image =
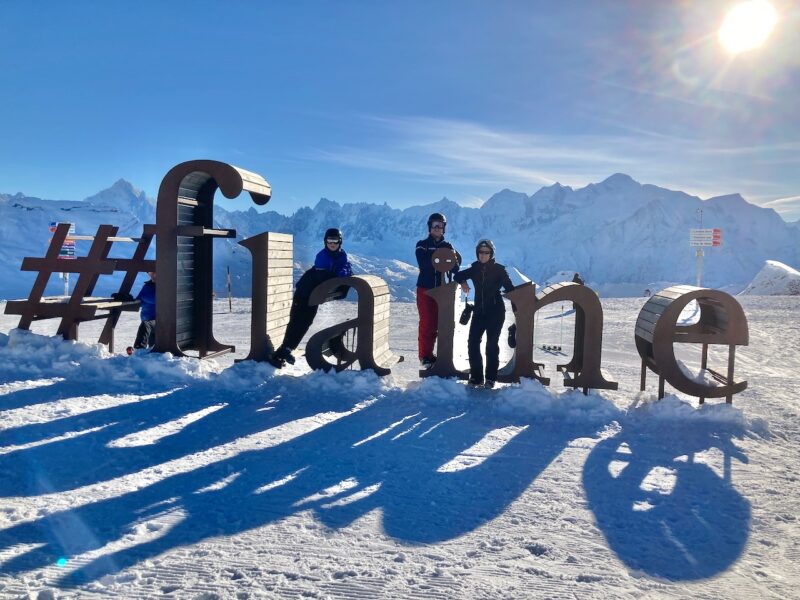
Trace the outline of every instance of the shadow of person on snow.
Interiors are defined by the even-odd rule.
[[[304,378],[272,377],[272,368],[242,364],[226,369],[224,378],[193,382],[178,389],[167,390],[152,397],[49,421],[10,428],[0,431],[0,445],[9,449],[0,456],[0,496],[34,496],[71,490],[138,472],[144,469],[228,443],[245,436],[313,415],[327,407],[345,405],[337,400],[308,402],[303,398],[310,388],[321,388],[330,382],[313,373]],[[381,387],[380,378],[362,378],[360,392],[369,395],[378,393]],[[226,393],[225,385],[234,383],[242,376],[260,381],[245,392],[240,385],[235,385]],[[346,376],[337,379],[339,387],[347,388]],[[197,419],[187,424],[181,424],[180,419]],[[131,440],[129,436],[138,436],[140,440]],[[114,394],[112,388],[105,393]]]
[[[420,404],[418,397],[396,389],[368,398],[352,412],[327,413],[333,420],[263,449],[253,450],[176,475],[127,494],[95,502],[0,531],[0,546],[26,543],[42,545],[6,561],[0,568],[10,574],[53,564],[60,557],[73,558],[124,539],[128,546],[95,558],[62,578],[61,585],[81,584],[134,565],[179,546],[190,545],[218,535],[232,536],[310,509],[329,527],[342,528],[375,509],[381,509],[385,533],[407,543],[436,543],[469,533],[504,512],[573,438],[594,435],[607,424],[598,419],[575,422],[501,414],[484,398],[441,405]],[[163,519],[166,514],[179,515],[175,523],[138,537],[142,524]],[[507,434],[483,451],[479,443],[499,429]]]

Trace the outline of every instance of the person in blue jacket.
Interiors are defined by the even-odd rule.
[[[308,306],[309,297],[316,286],[326,280],[336,277],[347,277],[352,275],[352,269],[346,253],[342,248],[343,240],[342,232],[337,228],[329,228],[325,233],[324,239],[325,247],[316,256],[314,266],[305,272],[298,281],[296,286],[288,323],[282,344],[275,352],[270,360],[273,365],[280,368],[287,363],[294,364],[295,358],[292,354],[312,324],[318,310],[319,306]]]
[[[156,298],[156,272],[148,272],[150,279],[144,283],[136,299],[140,301],[140,314],[141,322],[137,332],[133,348],[137,349],[150,348],[154,346],[155,338]]]

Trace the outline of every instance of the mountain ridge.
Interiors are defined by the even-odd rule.
[[[295,263],[298,271],[312,262],[326,228],[337,225],[345,232],[345,248],[358,263],[386,277],[395,299],[413,299],[415,282],[414,241],[427,236],[425,223],[430,212],[445,212],[448,218],[447,237],[468,261],[472,261],[474,243],[485,236],[494,239],[498,247],[498,260],[541,282],[562,271],[580,271],[588,283],[604,293],[638,294],[644,289],[677,282],[693,283],[695,271],[694,249],[688,246],[688,229],[699,227],[698,209],[703,208],[703,226],[723,228],[723,247],[705,249],[704,285],[741,290],[769,259],[797,265],[800,261],[800,228],[784,221],[774,210],[749,204],[740,194],[729,194],[704,200],[686,193],[637,182],[625,173],[616,173],[601,181],[577,189],[557,183],[543,187],[530,195],[504,187],[479,207],[464,207],[444,197],[434,202],[398,209],[385,204],[341,203],[322,197],[313,207],[303,206],[287,217],[274,211],[228,210],[220,201],[215,205],[215,225],[237,230],[238,240],[269,230],[295,235]],[[55,201],[0,193],[0,255],[5,271],[0,296],[7,298],[27,295],[32,275],[18,272],[23,256],[42,256],[47,246],[49,221],[76,221],[78,233],[91,234],[101,222],[120,226],[120,235],[139,236],[143,224],[155,221],[155,201],[125,179],[119,179],[110,187],[81,201]],[[222,294],[226,267],[232,268],[235,295],[249,295],[249,253],[233,240],[215,241],[215,288]],[[121,249],[116,244],[111,256],[120,256]],[[412,267],[398,269],[397,260]]]

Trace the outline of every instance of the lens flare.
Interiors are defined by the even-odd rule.
[[[776,10],[767,0],[751,0],[734,6],[727,14],[718,33],[719,41],[728,52],[736,54],[757,48],[763,44],[769,36],[777,23],[778,17]]]

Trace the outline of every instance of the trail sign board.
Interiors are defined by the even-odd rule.
[[[691,247],[716,247],[721,246],[721,229],[717,228],[710,228],[706,229],[690,229],[689,243]]]
[[[59,252],[59,259],[75,259],[75,241],[65,241],[62,246]]]
[[[57,227],[59,224],[59,222],[50,222],[49,226],[49,230],[52,234],[56,231]],[[66,239],[69,239],[69,234],[74,234],[75,232],[75,224],[73,223],[69,223],[70,227],[68,233],[68,238]]]
[[[68,235],[62,245],[59,252],[59,259],[75,259],[75,240],[69,237],[69,234],[75,234],[75,223],[69,223]],[[50,222],[49,227],[49,231],[54,234],[60,222]]]

